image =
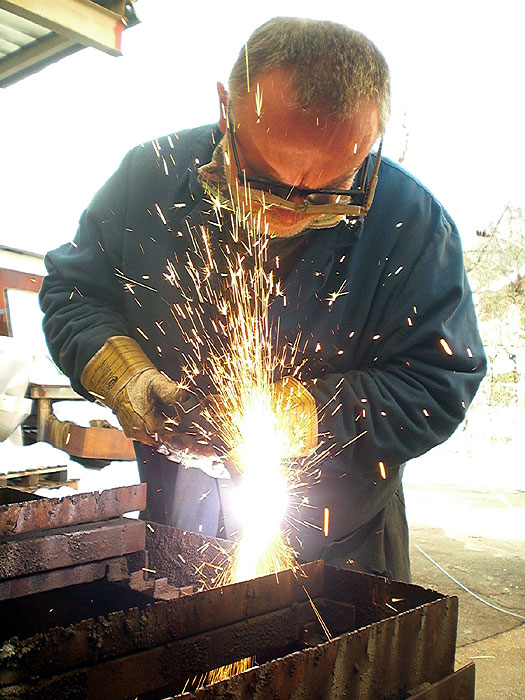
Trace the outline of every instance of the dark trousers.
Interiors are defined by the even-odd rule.
[[[210,536],[234,539],[239,529],[239,525],[234,516],[234,509],[235,488],[230,479],[214,479],[198,469],[185,467],[169,460],[152,447],[136,442],[134,444],[141,481],[147,483],[147,506],[141,518]]]
[[[329,564],[340,568],[347,568],[383,576],[387,578],[408,582],[411,580],[409,553],[409,535],[402,484],[400,485],[386,506],[370,521],[346,537],[329,545],[320,556]]]

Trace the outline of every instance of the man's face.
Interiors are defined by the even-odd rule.
[[[294,194],[293,188],[310,189],[331,188],[348,190],[359,167],[371,148],[379,133],[377,108],[364,105],[357,114],[343,121],[320,114],[308,113],[293,105],[292,87],[284,70],[278,69],[260,76],[250,84],[250,92],[233,101],[230,112],[233,123],[240,165],[247,175],[281,183],[291,188],[290,201],[302,201],[303,196]],[[307,228],[319,216],[314,213],[295,212],[271,206],[263,212],[264,222],[268,224],[270,234],[283,237],[293,236]],[[226,131],[225,109],[225,93],[220,91],[223,114],[220,121],[221,130]],[[255,203],[251,206],[255,214],[262,205]],[[236,164],[231,161],[232,173],[236,177]]]

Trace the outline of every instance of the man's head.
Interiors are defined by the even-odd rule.
[[[389,112],[389,72],[383,57],[369,40],[361,34],[336,23],[294,18],[276,18],[266,23],[252,34],[234,66],[229,81],[229,94],[222,85],[218,85],[221,104],[220,128],[227,134],[230,119],[241,168],[248,176],[259,177],[289,187],[288,201],[299,201],[305,190],[326,189],[346,190],[350,188],[354,175],[375,141],[384,131]],[[295,212],[271,207],[263,212],[271,233],[281,236],[294,235],[316,223],[319,216],[314,213]],[[229,173],[236,178],[237,170],[230,153]]]

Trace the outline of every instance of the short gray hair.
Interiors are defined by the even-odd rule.
[[[376,104],[378,108],[380,134],[384,132],[390,113],[390,76],[388,66],[383,56],[372,42],[364,35],[343,25],[328,21],[287,17],[278,17],[270,20],[255,30],[242,49],[233,67],[229,80],[229,90],[231,99],[246,94],[249,80],[253,85],[258,75],[279,68],[288,70],[295,90],[298,107],[308,110],[320,110],[342,119],[354,113],[363,103]]]

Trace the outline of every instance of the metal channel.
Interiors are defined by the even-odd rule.
[[[129,578],[127,560],[124,556],[80,564],[70,567],[56,569],[35,574],[0,580],[0,601],[10,600],[47,591],[55,590],[70,586],[106,578],[112,581],[119,581]]]
[[[52,631],[28,640],[10,639],[0,652],[0,697],[30,698],[38,689],[38,698],[84,698],[120,699],[171,687],[178,693],[188,678],[245,657],[279,650],[274,660],[197,692],[194,697],[235,698],[240,697],[313,699],[349,697],[370,700],[400,697],[424,682],[433,683],[453,672],[457,618],[457,600],[403,583],[392,584],[381,578],[329,568],[320,561],[303,567],[304,577],[289,571],[171,601],[156,603],[139,612],[136,608]],[[335,625],[339,616],[347,617],[346,626],[333,631],[342,635],[295,653],[282,653],[283,649],[312,642],[315,619],[303,586],[321,607],[329,598],[335,602],[330,623]],[[408,610],[400,613],[388,608],[394,598]],[[369,623],[355,629],[355,616],[362,622],[369,616]],[[363,613],[354,599],[354,592],[366,609]],[[386,613],[387,619],[374,621]]]
[[[42,533],[22,533],[0,542],[0,579],[7,579],[36,573],[120,556],[143,549],[145,545],[145,522],[128,518],[116,518],[112,520],[78,525],[72,525]]]
[[[129,512],[145,510],[146,504],[146,483],[134,486],[120,487],[99,492],[76,494],[59,499],[49,499],[27,500],[0,506],[0,538],[25,533],[105,520],[117,517]]]

